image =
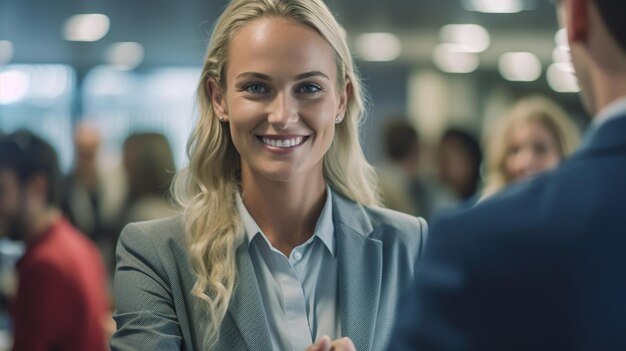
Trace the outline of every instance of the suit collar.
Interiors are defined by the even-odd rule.
[[[332,192],[331,188],[327,184],[326,189],[326,200],[315,227],[313,237],[308,241],[312,241],[316,237],[320,239],[332,255],[335,256],[334,233],[334,226],[332,218],[333,209]],[[236,203],[238,211],[243,223],[244,229],[248,244],[248,246],[252,245],[257,236],[262,236],[269,246],[273,247],[269,241],[245,206],[240,194],[236,193]]]
[[[372,232],[373,228],[368,215],[366,213],[362,205],[346,198],[338,193],[338,192],[334,190],[332,191],[333,203],[333,219],[335,226],[340,225],[344,225],[360,235],[367,236]]]
[[[368,350],[373,348],[380,297],[382,277],[382,242],[368,237],[373,229],[371,222],[362,206],[332,191],[333,220],[335,229],[336,250],[338,258],[338,313],[340,320],[342,335],[352,338],[357,350]],[[243,338],[250,349],[267,350],[272,349],[267,318],[264,311],[262,299],[246,241],[239,246],[236,254],[238,273],[237,283],[228,310]]]
[[[591,124],[593,126],[599,126],[612,119],[622,117],[620,116],[626,115],[626,96],[625,96],[614,101],[606,106],[596,115]]]
[[[228,313],[230,314],[250,350],[272,350],[272,345],[268,328],[268,321],[264,311],[262,299],[260,292],[251,258],[248,249],[247,241],[245,240],[238,248],[236,253],[237,269],[237,280],[232,297],[229,303]]]
[[[335,232],[338,257],[338,304],[342,335],[351,338],[357,350],[369,350],[373,348],[380,297],[382,277],[382,242],[368,237],[373,229],[371,222],[362,206],[341,196],[337,192],[333,192]]]
[[[584,136],[579,149],[576,155],[585,155],[589,153],[594,153],[626,148],[626,113],[621,116],[611,118],[598,125],[592,125]]]

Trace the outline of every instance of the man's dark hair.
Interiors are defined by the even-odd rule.
[[[445,131],[442,137],[441,142],[453,140],[457,142],[459,146],[463,149],[465,153],[470,160],[472,165],[471,174],[470,185],[468,189],[466,189],[464,194],[462,194],[463,198],[469,197],[476,193],[480,184],[481,178],[480,170],[483,158],[482,150],[478,139],[471,133],[462,129],[454,127],[451,127]]]
[[[626,51],[626,22],[623,17],[626,13],[626,1],[622,0],[594,0],[610,32],[621,47],[623,51]]]
[[[384,146],[387,157],[394,161],[398,161],[403,159],[415,151],[418,147],[419,141],[419,137],[417,132],[413,126],[408,121],[399,119],[388,124],[384,130]]]
[[[28,131],[18,131],[11,134],[0,137],[0,170],[7,169],[14,171],[22,185],[29,181],[35,176],[42,175],[46,178],[48,185],[47,201],[49,205],[60,206],[61,189],[60,188],[61,176],[56,153],[52,146],[39,137]]]

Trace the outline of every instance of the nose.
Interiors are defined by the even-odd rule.
[[[268,122],[279,129],[286,129],[291,124],[298,121],[299,118],[298,113],[298,101],[287,92],[279,92],[270,105],[270,110],[268,116]]]

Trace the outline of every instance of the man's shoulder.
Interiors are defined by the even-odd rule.
[[[577,233],[582,235],[599,224],[602,218],[600,209],[626,209],[626,197],[617,194],[625,194],[618,175],[607,169],[592,163],[601,161],[582,157],[567,162],[554,171],[543,174],[520,184],[513,185],[499,193],[473,206],[463,207],[446,212],[435,218],[432,225],[432,234],[441,233],[462,236],[471,235],[474,242],[482,237],[486,240],[504,240],[517,236],[525,238],[567,235],[571,238]]]

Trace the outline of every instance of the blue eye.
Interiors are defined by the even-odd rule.
[[[262,94],[267,92],[268,91],[266,87],[264,85],[257,83],[251,83],[253,84],[246,85],[243,90],[250,93],[255,94]]]
[[[316,93],[322,91],[322,89],[319,85],[310,83],[305,83],[307,84],[302,84],[302,85],[298,87],[297,91],[300,93]]]

